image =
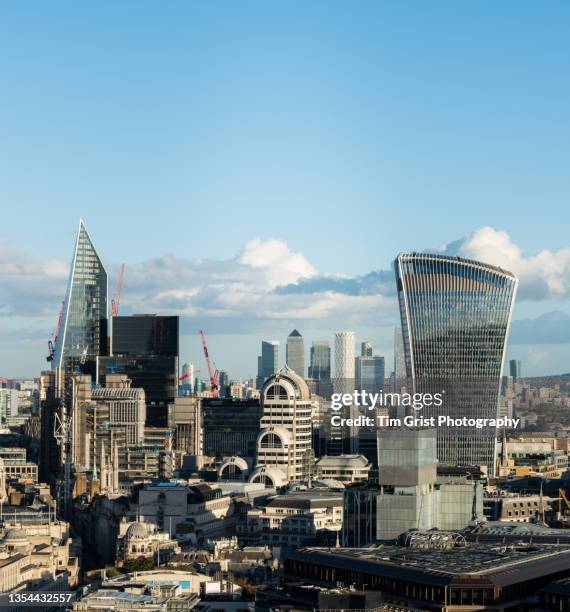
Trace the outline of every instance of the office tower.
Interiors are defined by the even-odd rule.
[[[74,253],[71,266],[59,335],[55,344],[52,368],[65,368],[74,364],[106,353],[107,319],[107,274],[89,236],[82,219],[80,220]]]
[[[229,376],[227,371],[223,370],[219,370],[218,384],[219,388],[219,397],[226,397],[228,391],[229,383]]]
[[[406,366],[404,349],[402,327],[396,327],[394,331],[394,364],[393,368],[394,372],[394,377],[395,389],[397,390],[406,385]]]
[[[319,380],[330,380],[331,376],[331,349],[328,341],[313,341],[310,351],[310,363],[308,377],[310,379]]]
[[[197,397],[177,397],[169,407],[169,414],[168,427],[173,430],[174,436],[174,450],[182,455],[202,455],[202,436],[201,413],[201,405],[202,399]]]
[[[373,354],[373,347],[371,342],[370,341],[366,341],[361,343],[361,356],[366,357],[371,357]]]
[[[262,356],[258,354],[257,361],[257,375],[255,380],[256,384],[256,388],[259,389],[263,383],[261,379],[263,367],[262,362]]]
[[[305,378],[305,353],[303,336],[296,329],[291,332],[287,338],[286,347],[286,360],[287,366],[302,377]]]
[[[39,464],[39,478],[41,482],[52,484],[58,473],[61,468],[61,449],[54,436],[54,432],[57,418],[61,418],[61,403],[56,393],[56,372],[53,370],[41,371],[39,387],[40,395],[40,441]]]
[[[177,316],[136,315],[113,317],[111,345],[111,355],[97,358],[95,378],[98,383],[104,383],[106,375],[118,373],[126,375],[132,382],[132,387],[144,389],[147,408],[146,425],[150,427],[166,427],[168,418],[168,405],[172,403],[178,392],[178,382],[179,320]]]
[[[2,426],[11,425],[13,420],[18,416],[19,410],[19,392],[15,389],[10,389],[4,388],[0,390],[0,423]]]
[[[497,416],[499,391],[506,343],[518,280],[512,273],[490,265],[454,257],[414,253],[399,255],[395,262],[396,279],[402,324],[407,372],[415,393],[443,393],[443,406],[424,406],[421,416],[445,415],[453,418],[493,418]],[[438,427],[438,458],[441,463],[466,466],[486,465],[491,475],[494,469],[495,438],[496,432],[494,427],[479,429],[469,426],[447,427]]]
[[[334,338],[334,366],[332,384],[334,393],[353,393],[355,389],[355,333],[347,332],[336,332]],[[348,454],[359,454],[359,432],[356,426],[331,426],[331,439],[329,447],[329,454],[343,453]],[[344,406],[339,415],[343,418],[355,419],[358,415],[358,409],[354,406]]]
[[[509,364],[510,366],[510,375],[514,382],[518,382],[522,377],[522,361],[518,360],[510,360]]]
[[[183,364],[182,369],[182,373],[181,377],[183,382],[182,387],[190,393],[192,393],[194,386],[194,365],[191,361]]]
[[[91,376],[82,374],[78,372],[74,372],[69,375],[67,382],[68,389],[69,407],[72,418],[72,423],[71,458],[72,464],[76,467],[80,466],[87,469],[90,465],[89,460],[90,436],[92,436],[88,421],[88,410],[90,413],[92,406],[91,402],[92,386],[92,381]]]
[[[279,369],[279,341],[262,341],[262,352],[260,358],[258,358],[258,365],[257,388],[260,389],[267,378],[274,374]]]
[[[355,381],[354,388],[361,391],[365,391],[369,393],[377,393],[384,390],[385,366],[385,360],[383,356],[359,356],[355,358]],[[371,463],[376,464],[377,460],[377,443],[376,439],[377,427],[375,424],[370,426],[361,426],[355,434],[359,453],[366,456]],[[377,423],[377,417],[382,416],[388,416],[388,412],[386,408],[376,407],[373,412],[368,408],[363,407],[354,412],[351,416],[356,416],[361,415],[374,418]]]
[[[113,317],[112,341],[111,345],[112,355],[124,357],[146,355],[164,355],[168,356],[177,355],[179,350],[179,328],[177,316],[162,316],[143,314],[144,315],[120,316]]]
[[[336,332],[334,338],[334,374],[333,378],[338,381],[348,381],[349,386],[353,383],[355,376],[355,336],[354,332]]]
[[[436,488],[437,467],[436,436],[433,429],[382,428],[378,432],[378,448],[379,484],[382,492],[377,498],[376,514],[377,524],[377,538],[381,540],[390,540],[410,529],[428,530],[437,527],[439,493]]]
[[[355,358],[355,388],[360,389],[365,389],[368,391],[377,391],[383,389],[385,374],[385,360],[383,356],[359,356]]]
[[[224,397],[224,398],[201,398],[202,430],[204,455],[212,457],[229,457],[235,455],[254,457],[257,437],[259,433],[262,410],[259,398],[243,400]]]
[[[309,389],[303,378],[285,366],[281,370],[266,381],[261,393],[263,413],[260,424],[261,430],[257,439],[257,453],[255,469],[250,478],[250,482],[259,482],[271,487],[281,486],[287,483],[304,479],[314,463],[314,454],[312,450],[311,418],[313,406]]]

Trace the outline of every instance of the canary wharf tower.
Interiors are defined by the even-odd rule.
[[[497,417],[500,382],[505,355],[505,349],[518,280],[512,273],[490,265],[457,257],[416,253],[399,255],[394,262],[404,342],[407,378],[414,393],[432,393],[443,392],[443,406],[425,406],[417,416],[434,416],[445,415],[455,419],[466,417],[493,419]],[[440,463],[458,466],[485,465],[493,475],[494,465],[496,429],[492,427],[477,428],[468,426],[454,427],[439,426],[437,430],[438,440],[438,458]]]
[[[64,369],[75,359],[79,360],[83,356],[90,357],[104,354],[106,339],[107,302],[107,274],[88,234],[83,221],[80,220],[70,272],[59,336],[55,344],[55,354],[51,367]]]

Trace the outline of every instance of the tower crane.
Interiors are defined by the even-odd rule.
[[[178,378],[179,382],[181,382],[189,378],[189,373],[188,371],[184,373]],[[200,373],[200,370],[194,370],[194,374]],[[192,382],[191,380],[190,382]]]
[[[207,344],[204,331],[200,329],[200,333],[205,359],[207,364],[210,381],[211,395],[213,397],[218,397],[219,386],[218,381],[219,375],[219,371],[214,369],[211,362],[209,355]]]
[[[61,304],[56,327],[54,332],[53,339],[48,341],[48,347],[49,353],[46,359],[49,362],[53,361],[55,354],[55,345],[57,341],[60,332],[63,314],[65,305],[65,301],[62,301]]]
[[[115,317],[119,315],[119,309],[120,297],[122,289],[124,272],[125,268],[124,262],[121,266],[118,277],[116,290],[113,298],[111,301],[111,308],[112,316]]]
[[[564,505],[566,509],[570,510],[570,502],[567,497],[563,488],[559,488],[558,493],[559,497],[558,502],[558,511],[559,515],[562,515],[562,501],[564,501]]]
[[[73,433],[73,411],[72,407],[68,405],[70,398],[68,393],[64,393],[60,401],[59,410],[54,413],[54,426],[53,435],[56,442],[59,447],[63,462],[64,472],[62,487],[60,492],[63,509],[63,515],[66,519],[70,510],[70,506],[72,495],[71,486],[72,488],[72,455]],[[75,393],[71,393],[73,398]],[[72,386],[74,382],[72,378]]]

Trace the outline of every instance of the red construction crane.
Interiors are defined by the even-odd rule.
[[[219,389],[218,380],[219,374],[218,370],[214,370],[210,359],[204,331],[200,329],[200,333],[204,354],[208,369],[210,379],[211,395],[213,397],[218,397],[218,393]]]
[[[188,378],[189,377],[189,373],[188,371],[179,376],[179,382],[181,382]],[[200,370],[194,370],[194,374],[200,373]]]
[[[125,268],[124,262],[121,266],[117,282],[117,285],[114,297],[111,302],[111,306],[112,316],[114,317],[118,316],[119,312],[119,307],[121,291],[122,289],[124,272]]]
[[[53,341],[49,339],[48,344],[49,353],[46,359],[49,363],[54,359],[55,353],[55,345],[57,341],[60,331],[65,304],[65,301],[62,301],[61,304],[57,323],[56,328],[54,332]]]

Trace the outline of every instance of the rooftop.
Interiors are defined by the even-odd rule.
[[[416,578],[426,581],[426,573],[431,583],[440,585],[447,584],[454,578],[466,575],[485,577],[498,584],[517,582],[517,574],[525,574],[530,572],[531,568],[536,568],[542,573],[550,571],[555,574],[565,566],[570,567],[570,546],[549,544],[515,545],[469,543],[463,547],[457,547],[451,550],[417,549],[391,545],[379,545],[366,548],[352,549],[348,548],[336,549],[307,547],[287,553],[287,558],[316,563],[320,565],[351,567],[358,571],[397,577]]]
[[[342,505],[343,501],[343,497],[341,493],[335,494],[325,494],[317,492],[304,492],[300,493],[292,493],[285,495],[279,495],[271,498],[266,505],[269,507],[284,507],[309,510],[315,508],[319,508]]]
[[[317,462],[317,466],[322,467],[330,466],[333,467],[343,466],[358,467],[366,467],[369,463],[365,456],[357,454],[343,454],[345,455],[333,456],[322,456]]]

